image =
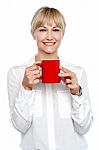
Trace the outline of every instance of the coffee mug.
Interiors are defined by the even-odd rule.
[[[58,74],[60,71],[59,67],[60,65],[60,60],[58,59],[43,59],[41,63],[37,63],[38,67],[39,65],[41,69],[41,77],[42,83],[60,83],[60,76],[59,78]]]

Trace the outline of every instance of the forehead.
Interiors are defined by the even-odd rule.
[[[57,19],[52,18],[48,17],[44,17],[46,18],[43,18],[38,21],[40,24],[44,26],[44,25],[51,26],[58,26],[59,23]]]
[[[54,22],[51,24],[43,24],[39,27],[50,28],[57,28],[58,27]]]

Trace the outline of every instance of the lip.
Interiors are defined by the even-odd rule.
[[[49,46],[53,46],[56,42],[43,42],[44,45]]]

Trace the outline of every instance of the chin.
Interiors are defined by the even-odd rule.
[[[45,53],[51,55],[55,53],[56,52],[47,52]]]
[[[55,50],[52,48],[44,50],[48,53],[54,53],[58,50]]]

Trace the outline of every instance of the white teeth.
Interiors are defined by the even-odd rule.
[[[45,45],[50,46],[54,45],[54,42],[49,42],[51,43],[45,42],[47,43],[44,42]]]

